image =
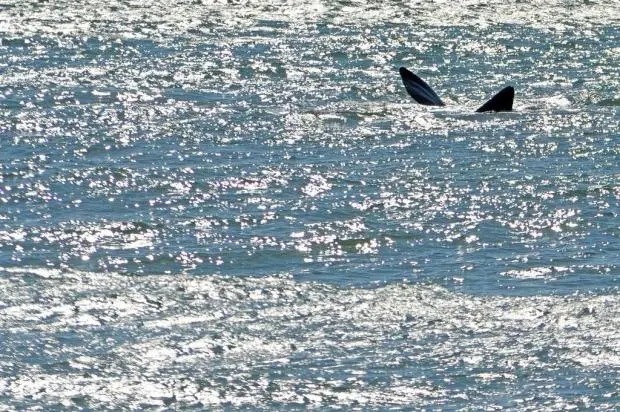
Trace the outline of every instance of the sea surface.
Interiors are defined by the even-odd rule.
[[[616,409],[620,401],[620,1],[274,1],[4,0],[0,5],[0,410],[256,410],[342,409],[347,410],[524,410]],[[407,95],[397,71],[403,65],[426,80],[447,104],[444,108],[418,105]],[[514,112],[477,114],[474,110],[507,84],[516,87]]]

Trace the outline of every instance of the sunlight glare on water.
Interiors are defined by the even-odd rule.
[[[479,2],[254,1],[223,1],[143,2],[10,1],[0,4],[0,405],[8,409],[59,409],[228,408],[297,409],[301,407],[563,410],[574,408],[614,409],[619,404],[618,278],[620,274],[619,15],[619,1]],[[447,105],[438,108],[418,105],[407,95],[397,72],[404,65],[427,81]],[[507,84],[516,87],[515,110],[509,113],[473,113],[485,101]]]

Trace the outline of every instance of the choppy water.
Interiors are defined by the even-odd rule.
[[[620,2],[388,2],[197,2],[137,2],[8,1],[0,5],[0,405],[5,409],[195,408],[296,409],[305,407],[563,410],[573,408],[611,409],[620,405],[620,217]],[[406,66],[423,77],[449,105],[443,109],[417,106],[406,94],[398,76],[398,66]],[[508,83],[516,87],[515,112],[477,115],[472,111]]]

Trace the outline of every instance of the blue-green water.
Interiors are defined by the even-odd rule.
[[[304,0],[287,2],[131,2],[11,1],[0,4],[0,406],[4,409],[203,409],[396,408],[559,410],[574,408],[612,409],[620,405],[620,78],[620,2],[542,2],[324,2]],[[448,105],[442,108],[419,106],[404,91],[398,73],[403,65],[425,78]],[[508,113],[473,113],[490,96],[508,84],[516,88],[515,111]]]

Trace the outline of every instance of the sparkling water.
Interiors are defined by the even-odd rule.
[[[0,5],[0,409],[224,409],[514,409],[521,410],[612,409],[620,405],[620,71],[620,1],[421,1],[417,2],[315,1],[7,1]],[[403,65],[427,81],[447,105],[439,108],[417,105],[406,93],[397,71]],[[514,112],[474,113],[475,109],[507,84],[516,87]]]

